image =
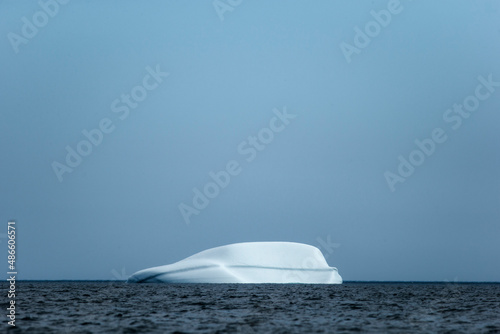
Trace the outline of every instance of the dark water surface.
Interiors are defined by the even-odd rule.
[[[500,284],[474,284],[370,283],[345,283],[341,285],[294,285],[182,284],[129,284],[121,282],[17,282],[16,304],[17,308],[16,329],[10,331],[4,319],[1,332],[16,333],[251,333],[343,333],[358,332],[381,333],[500,333]],[[7,305],[5,296],[2,302],[5,318]],[[2,282],[2,290],[7,291],[7,285]]]

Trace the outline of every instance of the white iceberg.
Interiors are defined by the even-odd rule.
[[[305,244],[289,242],[247,242],[227,245],[206,250],[173,264],[155,267],[138,271],[128,278],[128,282],[143,283],[161,282],[168,283],[298,283],[321,284],[342,284],[342,279],[335,267],[329,267],[322,253],[318,248]]]

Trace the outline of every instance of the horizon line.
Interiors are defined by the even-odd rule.
[[[431,283],[448,284],[479,284],[477,283],[486,284],[500,284],[500,281],[405,281],[397,280],[393,281],[361,280],[344,280],[342,284],[347,283],[414,283],[427,284]],[[24,279],[15,281],[19,282],[126,282],[127,280],[98,279],[97,279]],[[257,284],[274,284],[272,283],[162,283],[165,284],[238,284],[242,285]],[[277,283],[280,284],[305,284],[303,283]],[[162,284],[160,283],[151,283],[154,284]],[[314,284],[317,285],[323,285],[323,284]],[[336,285],[336,284],[330,284],[332,285]],[[326,285],[331,285],[329,284],[325,284]]]

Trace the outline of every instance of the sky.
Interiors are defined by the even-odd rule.
[[[16,260],[19,279],[123,279],[140,269],[172,263],[208,248],[239,242],[262,241],[293,241],[317,246],[345,280],[394,281],[500,281],[500,2],[491,0],[459,1],[450,0],[296,1],[74,1],[2,1],[0,7],[0,249],[7,255],[7,221],[16,220]]]

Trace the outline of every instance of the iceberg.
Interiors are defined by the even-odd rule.
[[[137,272],[130,276],[127,282],[134,283],[154,283],[158,282],[169,283],[297,283],[320,284],[342,284],[342,279],[335,267],[330,267],[319,249],[309,245],[291,242],[248,242],[227,245],[209,249],[198,253],[175,263],[146,269]]]

